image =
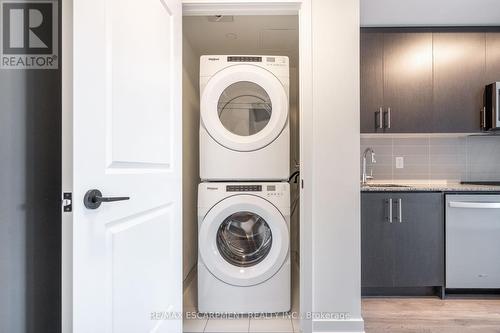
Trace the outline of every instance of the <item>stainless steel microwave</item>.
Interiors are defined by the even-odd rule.
[[[484,104],[483,111],[481,117],[481,126],[483,130],[500,130],[500,82],[496,82],[486,86],[484,94]]]

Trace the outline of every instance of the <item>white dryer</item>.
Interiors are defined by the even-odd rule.
[[[198,310],[203,313],[214,312],[249,313],[261,312],[268,313],[289,311],[291,306],[290,299],[291,278],[289,249],[290,237],[289,232],[290,210],[290,187],[288,183],[200,183],[198,195],[198,254]]]
[[[216,55],[214,56],[201,56],[200,61],[200,175],[201,181],[246,180],[284,180],[288,178],[290,171],[289,89],[289,62],[286,56],[236,56]]]

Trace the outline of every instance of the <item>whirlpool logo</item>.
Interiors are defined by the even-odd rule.
[[[1,27],[1,57],[0,68],[5,69],[58,69],[58,11],[57,0],[45,1],[0,0],[1,8],[1,18],[2,22]]]

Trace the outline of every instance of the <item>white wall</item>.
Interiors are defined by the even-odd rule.
[[[425,26],[434,25],[438,26],[489,25],[500,25],[500,1],[496,0],[385,0],[361,0],[361,26],[416,26],[421,25]]]
[[[312,189],[312,208],[313,312],[349,314],[350,320],[336,319],[313,320],[313,332],[362,332],[364,328],[361,316],[360,293],[360,199],[359,176],[359,148],[360,142],[359,103],[359,2],[350,0],[312,0],[312,83],[313,93],[312,128],[312,161],[313,165],[311,185]]]
[[[197,188],[199,181],[199,116],[199,87],[198,89],[199,57],[195,52],[187,39],[183,36],[183,278],[185,279],[190,271],[195,267],[197,260]]]

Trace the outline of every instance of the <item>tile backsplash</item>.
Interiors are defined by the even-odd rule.
[[[381,135],[361,134],[361,157],[366,147],[374,148],[376,161],[373,167],[373,175],[376,180],[423,180],[427,179],[456,181],[463,180],[493,180],[500,181],[500,136],[472,136],[460,134],[420,134],[410,135],[400,134]],[[404,168],[396,168],[396,157],[404,157]],[[368,174],[371,166],[368,158]]]

